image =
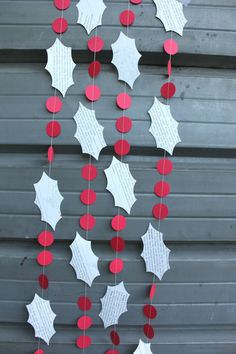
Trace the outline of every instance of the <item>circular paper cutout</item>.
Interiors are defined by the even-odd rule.
[[[53,162],[55,157],[54,150],[53,146],[50,146],[48,149],[48,155],[47,153],[48,161],[49,163]]]
[[[112,249],[116,252],[121,252],[123,251],[125,247],[125,243],[124,239],[119,236],[115,236],[117,237],[113,237],[110,242],[111,246]]]
[[[59,123],[56,121],[52,121],[48,123],[46,127],[46,132],[49,137],[53,137],[54,138],[60,135],[61,131],[61,127],[60,123]]]
[[[58,113],[62,108],[63,104],[60,98],[56,96],[52,96],[48,98],[46,102],[46,106],[47,110],[51,113]]]
[[[91,205],[95,203],[96,201],[96,194],[94,190],[90,189],[87,189],[83,191],[82,192],[80,195],[80,199],[83,204],[87,205]]]
[[[159,197],[166,197],[170,192],[170,185],[169,183],[164,181],[159,181],[161,182],[156,183],[154,189],[155,194]]]
[[[52,28],[55,33],[60,34],[65,33],[68,28],[68,23],[66,19],[64,18],[57,18],[57,20],[56,18],[52,24]]]
[[[76,343],[77,347],[81,349],[84,349],[88,347],[92,344],[91,338],[89,336],[83,335],[79,337],[78,336]]]
[[[88,72],[91,78],[98,76],[101,70],[101,65],[99,61],[94,61],[89,65]]]
[[[164,204],[161,203],[156,205],[153,208],[153,216],[157,219],[162,220],[166,218],[167,218],[169,212],[168,207]]]
[[[92,323],[92,318],[88,316],[83,316],[79,318],[77,322],[77,327],[82,330],[86,330],[91,327]]]
[[[123,230],[126,226],[126,219],[125,217],[121,215],[116,215],[118,216],[113,217],[112,222],[112,227],[115,231],[119,231]]]
[[[165,158],[160,160],[159,160],[157,164],[157,168],[158,172],[162,175],[167,175],[171,173],[173,169],[173,164],[171,160]]]
[[[152,339],[154,336],[154,330],[152,326],[148,324],[145,324],[143,330],[144,328],[144,333],[147,338]]]
[[[120,338],[118,333],[114,330],[112,332],[111,330],[110,336],[112,343],[117,346],[120,344]]]
[[[123,11],[120,15],[120,23],[124,26],[129,26],[133,24],[135,20],[135,15],[133,11],[129,10],[127,10]]]
[[[141,1],[143,0],[130,0],[131,3],[135,5],[137,5],[143,2]]]
[[[96,179],[98,173],[97,169],[94,165],[90,164],[86,165],[82,168],[82,178],[83,178],[88,181],[90,181]]]
[[[130,145],[127,140],[122,139],[122,140],[117,141],[114,146],[115,153],[120,156],[122,156],[127,155],[130,151]]]
[[[86,87],[85,94],[87,99],[91,101],[96,101],[100,99],[101,95],[101,91],[99,87],[95,85],[90,85]]]
[[[164,43],[164,49],[167,54],[171,55],[175,55],[178,51],[178,44],[175,40],[171,39],[167,39]]]
[[[115,258],[114,260],[110,262],[109,268],[111,273],[116,274],[120,273],[123,270],[124,264],[123,260],[119,258]]]
[[[38,277],[39,284],[42,289],[47,289],[49,285],[48,277],[46,275],[42,274]]]
[[[144,314],[147,318],[152,319],[156,318],[157,314],[156,308],[152,305],[145,305],[143,308],[143,310]]]
[[[116,102],[119,108],[124,110],[128,109],[131,105],[132,101],[130,96],[128,94],[124,93],[119,93],[117,97]]]
[[[38,264],[42,266],[46,266],[50,265],[53,261],[53,255],[50,251],[44,250],[45,251],[41,251],[38,255],[37,258]]]
[[[174,95],[176,91],[176,87],[175,86],[172,82],[167,82],[169,83],[165,83],[161,88],[161,94],[163,98],[168,99],[172,98]]]
[[[96,219],[90,214],[87,214],[83,215],[80,219],[80,227],[85,230],[89,230],[93,229],[96,223]]]
[[[51,246],[53,244],[54,240],[54,236],[51,232],[47,231],[42,231],[38,236],[38,241],[41,246],[46,247]]]
[[[88,47],[90,51],[95,52],[99,52],[103,49],[104,45],[104,42],[101,37],[97,36],[94,36],[88,40]]]
[[[152,301],[155,295],[156,291],[156,284],[152,284],[150,288],[150,291],[149,296],[151,301]]]
[[[88,311],[92,308],[92,304],[91,300],[88,297],[82,296],[80,297],[79,298],[77,302],[78,306],[79,307],[81,311]]]
[[[107,350],[105,354],[119,354],[119,351],[115,349],[111,349]]]
[[[116,128],[119,132],[124,133],[128,133],[132,128],[132,120],[129,118],[125,116],[118,118],[116,122]]]
[[[41,349],[39,349],[35,351],[34,354],[44,354],[44,351]]]
[[[69,8],[71,1],[72,0],[54,0],[54,4],[57,9],[60,10],[67,10],[65,9]]]

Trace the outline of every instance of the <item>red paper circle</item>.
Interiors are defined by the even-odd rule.
[[[118,346],[120,343],[120,338],[118,333],[114,330],[110,332],[110,336],[112,343],[116,346]]]
[[[42,274],[38,277],[39,284],[42,289],[47,289],[49,285],[48,277],[46,275]]]
[[[171,55],[175,55],[178,51],[178,44],[175,40],[171,39],[167,39],[164,43],[164,49],[167,54]]]
[[[148,324],[145,324],[143,329],[144,331],[145,336],[150,339],[152,339],[154,336],[154,330],[152,326]]]
[[[60,10],[67,10],[65,9],[69,8],[71,1],[72,0],[54,0],[54,4],[57,9]]]
[[[149,296],[151,301],[152,301],[155,295],[156,291],[156,284],[152,284],[150,288],[150,291]]]
[[[48,149],[47,158],[48,156],[48,161],[49,163],[53,162],[55,157],[54,150],[53,146],[50,146]]]
[[[52,96],[48,98],[46,102],[46,107],[49,112],[54,113],[58,113],[62,108],[63,103],[62,102],[60,98],[56,96]]]
[[[170,192],[170,185],[169,183],[164,181],[159,181],[161,182],[156,183],[154,189],[155,194],[159,197],[166,197]]]
[[[107,350],[105,354],[119,354],[119,351],[115,349],[111,349]]]
[[[56,18],[52,24],[52,28],[55,33],[60,34],[65,33],[68,28],[68,23],[66,19],[64,18],[57,18],[57,20]]]
[[[47,231],[42,231],[38,236],[38,241],[41,246],[46,247],[47,247],[53,244],[54,240],[54,236],[51,232]]]
[[[53,261],[53,255],[50,251],[44,250],[45,251],[41,251],[38,255],[37,258],[37,262],[42,266],[46,266],[50,265]]]
[[[157,219],[161,220],[167,218],[169,211],[168,212],[168,207],[164,204],[161,203],[156,205],[153,208],[153,216]]]
[[[81,349],[84,349],[88,347],[92,344],[91,338],[89,336],[83,335],[79,337],[78,336],[76,343],[77,347]]]
[[[90,85],[86,87],[85,94],[87,99],[91,101],[96,101],[100,99],[101,95],[101,91],[99,87],[95,85]]]
[[[121,252],[123,251],[125,247],[125,243],[124,239],[119,236],[115,236],[117,237],[113,237],[110,242],[111,246],[112,249],[116,252]]]
[[[109,267],[110,272],[114,274],[118,274],[119,273],[123,270],[124,264],[123,260],[119,258],[116,258],[110,262]]]
[[[130,145],[128,141],[123,139],[118,141],[117,141],[114,146],[115,153],[120,156],[122,156],[127,155],[130,151]]]
[[[35,351],[34,354],[44,354],[44,351],[41,349],[39,349]]]
[[[97,169],[94,165],[90,164],[86,165],[82,168],[82,178],[83,178],[88,181],[90,181],[96,179],[98,173]]]
[[[96,194],[94,190],[90,189],[87,189],[83,191],[82,192],[80,195],[80,199],[82,203],[86,205],[90,205],[96,202]]]
[[[129,118],[125,116],[118,118],[116,122],[116,128],[119,132],[124,133],[128,133],[132,128],[132,120]]]
[[[89,230],[93,229],[96,223],[96,219],[90,214],[87,214],[83,215],[80,219],[80,227],[85,230]]]
[[[131,105],[132,101],[131,97],[128,94],[124,93],[119,93],[117,97],[116,102],[119,108],[124,110],[128,109]]]
[[[160,160],[159,160],[156,167],[157,167],[158,172],[162,175],[167,175],[171,173],[173,169],[173,164],[171,160],[165,158]]]
[[[133,24],[135,20],[135,15],[133,11],[129,10],[127,10],[123,11],[120,15],[120,23],[124,26],[129,26]]]
[[[56,121],[52,121],[48,123],[46,127],[46,132],[49,137],[53,137],[54,138],[60,135],[61,131],[61,127],[60,123],[59,123]]]
[[[157,314],[156,308],[152,305],[148,305],[148,304],[144,306],[143,309],[144,314],[147,318],[152,319],[156,318]]]
[[[79,298],[77,302],[78,306],[79,307],[81,311],[88,311],[92,308],[92,304],[91,300],[88,297],[82,296],[80,297]]]
[[[176,89],[175,85],[171,82],[168,82],[164,84],[163,85],[161,88],[161,94],[163,98],[168,99],[172,98],[174,95],[176,91]]]
[[[167,71],[169,78],[171,76],[172,72],[172,65],[171,60],[168,60]]]
[[[135,5],[137,5],[143,2],[141,1],[143,0],[130,0],[131,3]]]
[[[101,37],[97,36],[94,36],[88,40],[88,47],[90,51],[95,52],[99,52],[103,49],[104,45],[104,42]]]
[[[79,318],[77,322],[77,327],[81,330],[86,330],[91,327],[92,323],[92,318],[88,316],[83,316]]]
[[[91,78],[92,76],[92,78],[98,76],[101,70],[101,65],[99,61],[94,61],[89,65],[88,70],[88,72]]]
[[[124,229],[126,226],[126,219],[125,217],[121,215],[116,215],[118,216],[113,217],[111,224],[113,229],[116,231],[120,231]]]

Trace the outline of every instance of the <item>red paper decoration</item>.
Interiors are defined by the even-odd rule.
[[[168,212],[168,207],[164,204],[161,203],[156,205],[153,208],[153,215],[155,218],[160,220],[164,219],[168,216],[169,210]]]
[[[90,337],[86,335],[81,335],[83,336],[78,337],[76,343],[77,347],[81,349],[84,349],[88,347],[92,344],[92,341]]]
[[[146,317],[150,319],[152,319],[156,318],[157,314],[156,308],[152,305],[145,305],[143,309],[143,311]]]
[[[132,120],[129,118],[125,116],[124,116],[117,119],[116,124],[116,128],[119,132],[124,133],[128,133],[132,128]]]
[[[96,219],[90,214],[87,214],[83,215],[80,219],[80,227],[85,230],[89,230],[93,229],[96,223]]]
[[[68,23],[66,19],[62,18],[57,18],[57,20],[56,18],[52,24],[52,28],[55,33],[60,34],[65,33],[68,28]]]
[[[128,109],[131,105],[132,102],[131,98],[128,94],[124,93],[120,93],[117,97],[116,102],[119,108],[124,110]]]
[[[47,153],[48,161],[49,163],[53,162],[55,157],[54,150],[53,146],[50,146],[48,149],[48,155]]]
[[[116,215],[118,216],[113,217],[111,225],[112,225],[112,227],[115,231],[119,231],[123,230],[126,226],[126,219],[125,217],[121,215]]]
[[[130,0],[131,3],[135,5],[137,5],[143,2],[141,1],[143,0]]]
[[[119,236],[115,236],[117,237],[113,237],[110,242],[111,244],[111,248],[116,252],[121,252],[123,251],[125,247],[125,243],[124,239]]]
[[[48,231],[45,231],[41,232],[38,236],[38,241],[41,246],[46,247],[50,246],[52,245],[54,241],[54,237],[52,233]]]
[[[85,94],[88,100],[92,101],[96,101],[100,99],[101,95],[101,91],[99,87],[94,85],[90,85],[86,87]]]
[[[157,196],[160,197],[166,197],[170,192],[170,185],[169,183],[164,181],[161,181],[157,183],[156,184],[154,188],[154,191]]]
[[[48,288],[49,284],[48,277],[46,275],[42,274],[41,274],[38,279],[39,283],[39,284],[41,288],[46,290]]]
[[[117,141],[114,146],[115,153],[118,155],[122,156],[127,155],[130,151],[130,145],[127,140],[122,139],[122,140]]]
[[[39,349],[35,351],[34,354],[44,354],[44,351],[41,349]]]
[[[98,173],[97,169],[94,165],[90,164],[86,165],[82,168],[82,176],[85,180],[90,181],[96,179]]]
[[[143,329],[144,331],[145,336],[150,339],[152,339],[154,336],[154,330],[152,326],[148,324],[145,324]]]
[[[167,71],[169,78],[171,76],[172,72],[172,65],[171,60],[168,60]]]
[[[42,266],[46,266],[50,265],[53,261],[53,255],[50,251],[44,250],[45,251],[41,251],[38,255],[37,258],[38,264]]]
[[[135,15],[133,11],[129,10],[127,10],[123,11],[120,15],[120,23],[124,26],[129,26],[133,24],[135,20]]]
[[[101,51],[102,50],[104,46],[104,42],[101,37],[97,36],[93,36],[88,42],[88,46],[89,50],[96,53]]]
[[[63,104],[60,98],[56,96],[52,96],[48,98],[46,102],[46,106],[47,110],[51,113],[58,113],[62,108]]]
[[[94,77],[98,76],[101,70],[101,65],[99,61],[94,61],[89,65],[88,72],[90,76],[90,77],[94,78]]]
[[[150,294],[149,292],[150,301],[152,301],[155,295],[156,291],[156,284],[152,284],[150,288]]]
[[[157,168],[158,172],[162,175],[167,175],[171,173],[173,169],[173,164],[171,160],[164,158],[160,160],[159,160],[157,164]]]
[[[164,42],[164,49],[167,54],[171,55],[175,55],[178,51],[178,44],[175,40],[171,39],[169,39]]]
[[[118,333],[114,330],[112,332],[111,330],[110,336],[112,343],[116,346],[118,346],[120,343],[120,338]]]
[[[77,322],[77,327],[82,330],[86,330],[92,326],[92,322],[93,322],[91,317],[87,316],[83,316],[79,318]]]
[[[115,258],[114,260],[110,262],[109,268],[111,273],[115,274],[120,273],[123,269],[124,265],[123,260],[119,258]]]
[[[87,297],[86,296],[82,296],[78,299],[77,303],[81,311],[88,311],[92,308],[92,304],[91,300]]]
[[[61,131],[61,127],[60,123],[59,123],[56,121],[52,121],[48,123],[46,127],[46,132],[48,136],[54,138],[60,135]]]
[[[96,201],[96,194],[94,190],[90,189],[87,189],[83,191],[82,192],[80,195],[80,199],[83,204],[88,205],[94,204]]]
[[[111,349],[107,350],[105,354],[120,354],[118,350],[114,349]]]
[[[71,1],[72,0],[54,0],[54,4],[57,9],[60,10],[65,10],[70,7]]]
[[[168,99],[172,98],[174,95],[176,91],[176,87],[175,86],[172,82],[167,82],[169,83],[165,83],[161,88],[161,94],[163,98]]]

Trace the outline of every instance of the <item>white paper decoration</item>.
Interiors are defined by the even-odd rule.
[[[113,197],[115,202],[115,206],[123,208],[129,215],[131,210],[131,209],[136,200],[137,200],[134,193],[134,188],[136,181],[131,174],[128,164],[121,162],[117,159],[114,156],[111,165],[104,171],[107,179],[107,185],[106,189],[111,193]]]
[[[51,179],[44,171],[41,178],[34,186],[36,194],[36,198],[34,202],[37,205],[41,212],[41,220],[48,223],[55,231],[56,225],[61,218],[61,213],[60,208],[62,200],[64,199],[60,193],[58,187],[58,181]]]
[[[161,280],[165,272],[170,269],[169,262],[169,257],[170,251],[165,245],[163,241],[163,234],[159,232],[149,224],[147,232],[141,237],[144,245],[143,250],[141,256],[144,260],[146,265],[146,271],[151,272],[157,276]]]
[[[153,354],[151,350],[151,344],[149,343],[144,343],[140,338],[138,346],[134,352],[132,353],[135,354]]]
[[[75,122],[77,127],[75,135],[74,135],[81,145],[83,153],[88,153],[96,159],[98,159],[101,151],[107,145],[104,139],[103,133],[104,127],[98,123],[96,118],[95,111],[87,108],[81,103],[79,103],[79,108],[77,112],[74,117]]]
[[[38,337],[42,339],[49,345],[50,340],[51,338],[56,332],[54,328],[54,322],[56,315],[52,310],[50,305],[50,301],[42,299],[41,297],[36,294],[35,295],[33,301],[28,305],[26,306],[28,311],[29,316],[27,322],[32,325],[35,331],[35,337]]]
[[[125,312],[127,312],[127,302],[130,295],[126,290],[123,282],[122,282],[115,286],[107,286],[107,290],[106,293],[103,298],[101,298],[102,309],[99,315],[99,316],[102,320],[105,328],[115,324],[118,324],[119,317]]]
[[[122,31],[120,34],[116,42],[111,45],[113,53],[113,57],[112,62],[116,67],[118,71],[118,79],[123,81],[127,83],[133,89],[133,84],[140,74],[138,67],[138,63],[141,57],[141,55],[138,51],[135,44],[135,39],[130,38],[126,36]]]
[[[151,108],[148,112],[150,116],[152,121],[151,126],[149,130],[155,139],[157,148],[161,148],[165,150],[172,155],[173,151],[175,147],[181,140],[178,133],[178,122],[174,120],[171,114],[169,105],[162,104],[155,96],[154,98],[154,102]]]
[[[103,1],[104,0],[80,0],[78,4],[76,5],[78,10],[78,18],[77,23],[82,25],[86,30],[89,35],[91,31],[98,26],[102,25],[102,17],[106,7]]]
[[[91,286],[93,281],[96,277],[100,275],[98,268],[98,258],[93,252],[91,246],[91,242],[84,239],[76,232],[76,236],[73,242],[70,246],[72,253],[72,258],[70,264],[74,269],[76,273],[77,279],[79,279]]]
[[[76,65],[73,60],[71,54],[72,48],[64,46],[58,38],[57,38],[54,43],[47,51],[48,58],[47,60],[47,64],[45,68],[50,74],[52,79],[52,86],[61,92],[64,97],[69,87],[74,84],[73,77],[73,71]]]
[[[182,3],[181,3],[176,0],[153,0],[156,6],[156,17],[161,20],[164,26],[166,31],[173,31],[177,33],[182,36],[183,34],[183,29],[187,21],[184,15],[183,11],[183,7]]]

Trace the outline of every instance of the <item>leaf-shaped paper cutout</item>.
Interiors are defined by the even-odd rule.
[[[144,343],[140,338],[138,346],[134,352],[133,354],[153,354],[151,350],[151,344],[149,343]]]
[[[41,297],[36,294],[35,295],[33,301],[28,305],[26,306],[28,311],[29,316],[27,322],[32,325],[35,331],[35,337],[36,337],[43,339],[49,346],[49,343],[51,338],[56,332],[54,328],[54,322],[56,315],[52,310],[50,305],[50,301],[42,299]]]
[[[73,242],[70,246],[72,254],[72,258],[69,264],[74,268],[77,278],[85,282],[91,287],[93,281],[96,277],[100,275],[98,268],[98,258],[93,252],[91,246],[91,242],[84,239],[76,232],[76,236]]]
[[[107,185],[106,189],[111,193],[113,197],[115,202],[115,206],[123,208],[129,215],[132,207],[136,200],[137,200],[134,193],[134,187],[137,181],[133,177],[130,171],[128,164],[121,162],[117,159],[114,156],[111,165],[104,171],[107,179]]]
[[[104,127],[98,123],[96,118],[95,111],[87,108],[81,103],[79,103],[79,108],[77,112],[74,117],[75,122],[77,127],[75,135],[74,135],[81,145],[83,153],[88,153],[96,159],[98,159],[100,153],[103,148],[107,146],[107,145],[104,139],[103,133]]]
[[[153,0],[156,6],[156,17],[161,20],[164,26],[166,31],[173,31],[177,33],[182,36],[184,27],[187,22],[183,12],[183,4],[182,4],[176,0]]]
[[[162,104],[155,96],[154,98],[154,102],[151,108],[148,112],[150,116],[152,121],[151,126],[149,130],[155,139],[157,148],[161,148],[165,150],[172,155],[173,151],[175,147],[181,140],[178,133],[178,122],[174,120],[171,114],[169,105]]]
[[[64,97],[67,92],[68,88],[74,84],[73,77],[73,71],[76,65],[73,60],[71,54],[72,48],[64,46],[58,38],[57,38],[54,43],[47,51],[47,64],[45,68],[50,74],[52,79],[52,86],[61,92]]]
[[[107,286],[107,290],[106,293],[103,298],[101,298],[102,309],[99,315],[99,316],[102,320],[105,328],[118,323],[119,318],[123,313],[127,311],[127,302],[130,295],[126,290],[123,282],[122,282],[115,286]]]
[[[113,57],[112,62],[116,67],[118,71],[118,79],[123,81],[127,83],[133,89],[133,84],[140,74],[138,67],[138,63],[141,57],[141,55],[138,51],[135,44],[135,39],[130,38],[126,36],[122,31],[120,34],[116,42],[111,45],[113,53]]]
[[[165,245],[163,241],[163,234],[159,232],[149,224],[147,232],[141,237],[144,245],[143,250],[141,256],[144,260],[146,265],[146,271],[151,272],[157,276],[161,280],[165,272],[170,269],[169,262],[169,257],[170,251]]]
[[[102,17],[106,7],[103,1],[104,0],[80,0],[78,4],[76,5],[78,10],[78,18],[77,23],[82,25],[86,30],[89,35],[91,31],[98,26],[102,25]]]
[[[64,199],[60,193],[58,187],[58,181],[51,179],[44,171],[41,178],[36,184],[35,182],[34,186],[36,194],[36,198],[34,202],[39,208],[41,212],[41,220],[46,222],[55,230],[56,225],[61,218],[61,213],[60,208],[62,200]]]

